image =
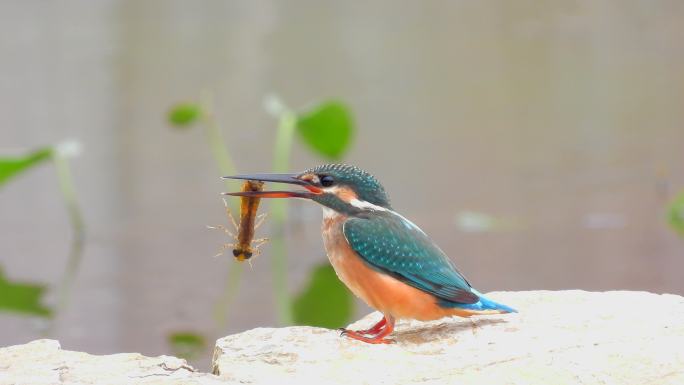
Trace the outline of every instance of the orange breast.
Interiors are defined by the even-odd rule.
[[[342,231],[342,227],[345,217],[337,215],[325,219],[323,225],[323,235],[325,247],[331,263],[341,281],[357,296],[363,300],[370,306],[397,319],[404,318],[409,318],[421,320],[432,320],[451,315],[466,317],[480,312],[461,309],[448,309],[438,306],[436,298],[429,294],[404,283],[388,275],[378,272],[370,267],[354,252],[346,241]]]

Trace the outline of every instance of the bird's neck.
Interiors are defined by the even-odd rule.
[[[344,237],[342,228],[343,224],[347,219],[347,216],[329,208],[323,206],[323,210],[322,233],[325,247],[329,257],[333,255],[335,248],[339,245],[338,242]]]
[[[329,221],[337,219],[342,219],[342,217],[346,217],[345,215],[338,212],[331,208],[325,206],[321,206],[322,208],[324,221]]]
[[[331,224],[344,222],[349,217],[363,217],[375,214],[395,216],[409,229],[418,231],[425,234],[422,229],[402,215],[391,209],[379,206],[363,201],[357,200],[347,203],[355,209],[347,212],[340,212],[326,206],[322,206],[324,219],[324,229],[330,226],[326,226],[326,222]]]

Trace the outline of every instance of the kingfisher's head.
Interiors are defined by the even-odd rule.
[[[328,208],[345,215],[353,215],[370,210],[391,209],[388,197],[383,187],[373,175],[354,166],[342,164],[327,164],[312,168],[298,174],[253,174],[230,176],[223,178],[255,180],[300,185],[307,191],[266,191],[227,193],[227,195],[240,196],[248,196],[264,198],[301,198],[310,199]]]

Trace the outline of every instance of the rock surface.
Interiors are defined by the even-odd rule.
[[[182,359],[168,356],[147,357],[137,353],[126,353],[98,356],[80,352],[62,350],[58,341],[52,340],[37,340],[24,345],[11,346],[0,350],[0,385],[18,384],[36,385],[53,384],[187,384],[219,384],[224,382],[209,374],[198,373]]]
[[[651,384],[655,385],[684,384],[684,298],[676,295],[659,295],[641,292],[618,292],[592,293],[580,291],[546,292],[548,291],[490,293],[491,298],[517,308],[521,313],[468,319],[454,318],[425,323],[417,322],[400,322],[394,335],[396,345],[370,345],[340,337],[337,331],[309,327],[261,328],[217,340],[213,365],[215,375],[195,372],[184,360],[169,356],[147,357],[134,353],[99,356],[62,350],[56,340],[41,340],[0,349],[0,384],[223,384],[227,383],[286,384],[446,384]],[[372,314],[351,326],[355,328],[367,327],[380,318],[379,314]]]
[[[400,322],[395,333],[396,345],[370,345],[339,337],[339,332],[310,327],[260,328],[218,340],[214,356],[213,372],[224,379],[245,383],[281,383],[285,378],[291,383],[344,384],[557,384],[684,384],[684,298],[676,295],[659,295],[642,292],[616,292],[594,293],[578,291],[491,292],[492,299],[517,308],[520,313],[467,319],[453,318],[426,323],[418,322]],[[354,324],[352,328],[365,328],[381,318],[377,312]]]

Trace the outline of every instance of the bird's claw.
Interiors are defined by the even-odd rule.
[[[364,336],[357,331],[355,331],[343,328],[339,328],[340,334],[341,337],[347,337],[356,340],[362,341],[367,343],[376,344],[393,344],[397,342],[392,339],[388,339],[381,337],[368,337]]]
[[[338,328],[337,331],[339,331],[341,336],[343,336],[347,335],[351,332],[353,332],[357,334],[372,335],[377,334],[377,331],[372,329],[366,329],[362,330],[354,331],[344,328]]]

